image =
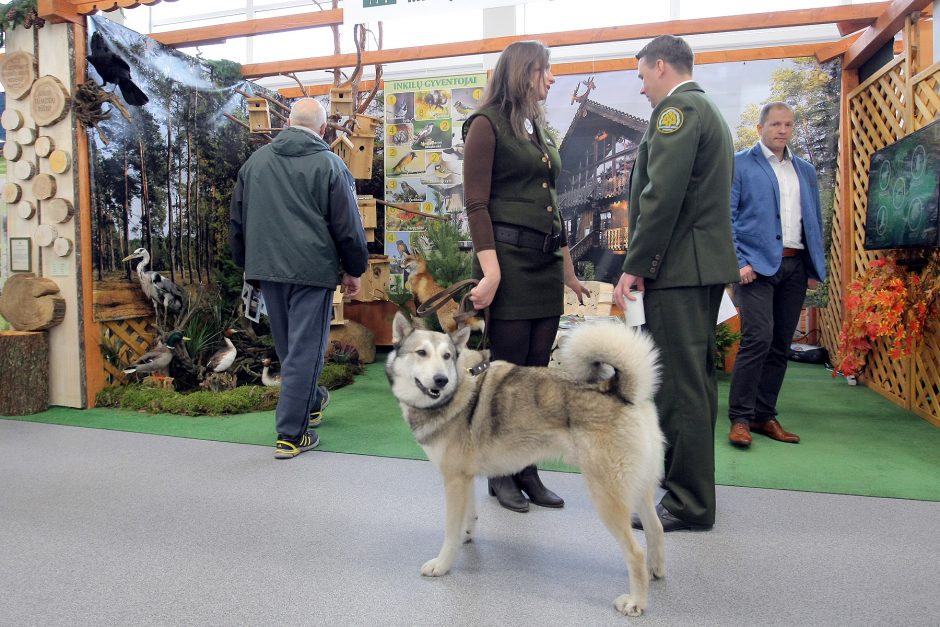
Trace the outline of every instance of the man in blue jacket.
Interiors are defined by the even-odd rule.
[[[287,460],[318,445],[319,437],[310,427],[310,414],[321,406],[316,383],[323,365],[329,334],[333,294],[340,281],[347,295],[355,295],[360,290],[360,278],[368,266],[367,244],[357,206],[354,180],[342,160],[330,151],[321,134],[326,130],[326,112],[316,100],[307,98],[297,101],[291,109],[288,128],[280,132],[274,141],[253,153],[239,172],[230,207],[230,237],[234,262],[244,268],[246,281],[259,283],[267,308],[271,330],[281,367],[281,390],[276,412],[277,439],[274,457]]]
[[[800,437],[784,430],[777,419],[776,402],[787,369],[787,355],[808,286],[813,289],[826,275],[818,184],[815,168],[808,162],[793,155],[787,145],[793,133],[795,113],[785,102],[771,102],[762,108],[757,128],[761,138],[753,148],[736,153],[731,200],[732,225],[741,281],[735,288],[735,300],[740,309],[742,328],[741,346],[735,362],[729,396],[730,443],[747,448],[751,443],[751,432],[757,432],[783,442],[798,443]]]

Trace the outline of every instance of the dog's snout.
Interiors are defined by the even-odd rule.
[[[433,381],[434,379],[434,385],[438,388],[442,388],[446,386],[449,380],[447,376],[439,374],[434,376]]]

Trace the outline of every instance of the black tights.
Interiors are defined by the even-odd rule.
[[[490,337],[491,359],[507,361],[517,365],[528,366],[547,366],[550,359],[552,346],[558,330],[559,316],[545,318],[516,320],[490,319],[486,334]]]

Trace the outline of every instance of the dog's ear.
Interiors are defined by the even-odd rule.
[[[471,329],[467,326],[461,326],[453,333],[450,336],[455,346],[458,351],[465,349],[470,335]]]
[[[413,332],[414,328],[411,322],[404,313],[398,311],[394,317],[392,331],[393,339],[393,343],[397,345],[401,343],[409,335]]]

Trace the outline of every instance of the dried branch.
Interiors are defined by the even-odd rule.
[[[385,206],[390,207],[413,214],[432,219],[439,220],[449,220],[448,217],[439,215],[426,213],[408,208],[398,204],[387,202],[381,199],[375,198],[376,202]]]

